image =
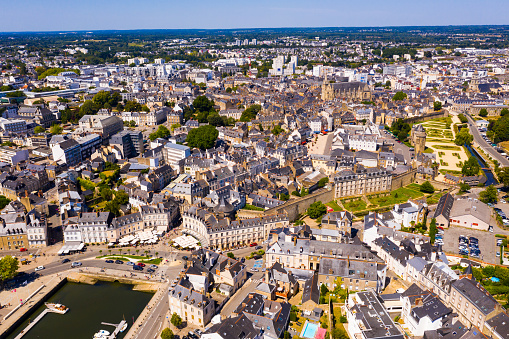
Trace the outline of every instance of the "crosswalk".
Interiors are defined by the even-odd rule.
[[[255,284],[258,284],[263,281],[260,279],[251,279],[251,282]]]

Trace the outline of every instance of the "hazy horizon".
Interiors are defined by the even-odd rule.
[[[229,0],[182,2],[151,0],[144,2],[135,2],[131,0],[120,1],[116,0],[106,1],[91,0],[79,3],[60,0],[52,0],[41,2],[26,0],[21,3],[23,12],[20,8],[20,3],[10,2],[2,5],[3,14],[0,24],[0,32],[6,33],[41,32],[59,32],[117,30],[194,29],[200,30],[276,28],[363,27],[447,26],[467,26],[508,25],[507,14],[509,11],[509,2],[501,0],[488,0],[481,3],[473,0],[431,0],[425,3],[403,2],[399,0],[389,0],[383,3],[372,0],[367,0],[360,4],[350,1],[321,0],[316,2],[310,2],[302,0],[283,0],[277,1],[261,0],[257,2],[242,3]]]

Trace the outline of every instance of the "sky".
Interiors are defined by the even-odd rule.
[[[213,29],[287,27],[357,27],[380,26],[424,26],[447,25],[509,25],[509,0],[427,0],[423,1],[409,0],[405,1],[397,0],[253,0],[179,0],[121,0],[22,0],[14,1],[0,0],[0,32],[43,31],[113,30],[146,29],[190,29],[194,28]]]

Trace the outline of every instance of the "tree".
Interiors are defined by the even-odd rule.
[[[261,105],[252,105],[246,109],[242,114],[240,118],[240,121],[245,122],[249,122],[254,119],[255,119],[257,115],[260,111],[261,109]]]
[[[390,129],[393,134],[402,142],[406,140],[411,129],[410,125],[400,118],[400,119],[397,120],[392,124]]]
[[[277,136],[282,133],[284,132],[284,131],[280,125],[276,125],[271,131],[272,134],[276,136]]]
[[[213,147],[218,136],[218,130],[214,126],[210,125],[201,126],[190,130],[186,139],[188,146],[192,148],[196,147],[204,150]]]
[[[24,97],[25,95],[23,91],[21,91],[17,90],[19,91],[10,92],[5,95],[5,97],[9,98],[13,98]]]
[[[124,205],[128,203],[129,201],[129,196],[126,192],[122,190],[119,190],[115,192],[115,196],[114,201],[120,205]]]
[[[177,313],[173,313],[171,318],[170,320],[171,324],[178,328],[182,323],[182,319]]]
[[[62,133],[63,129],[59,124],[55,124],[53,125],[52,125],[50,129],[50,133],[54,135],[57,135]]]
[[[439,101],[435,101],[433,105],[434,107],[434,111],[440,111],[442,108],[442,103]]]
[[[208,115],[207,120],[210,125],[217,126],[224,126],[225,124],[225,122],[221,116],[216,112],[215,112]]]
[[[165,138],[171,135],[171,133],[167,128],[166,126],[162,125],[160,125],[157,131],[150,134],[149,137],[150,140],[153,141],[158,138]]]
[[[172,124],[170,127],[171,132],[173,133],[175,129],[180,128],[181,126],[181,124],[179,123],[174,123],[176,124]]]
[[[128,123],[130,127],[136,127],[136,122],[134,120],[130,120],[132,121],[128,121],[130,122]]]
[[[468,120],[465,116],[464,114],[459,114],[458,117],[461,123],[463,123],[463,124],[468,122]]]
[[[321,201],[318,201],[314,203],[310,205],[310,206],[307,210],[308,215],[313,219],[317,219],[322,216],[327,212],[327,208],[326,207]]]
[[[165,328],[161,333],[161,335],[160,335],[162,339],[172,339],[174,338],[174,334],[172,330],[168,328]]]
[[[34,133],[43,133],[45,132],[45,128],[41,126],[36,126],[34,129]]]
[[[420,191],[424,193],[434,193],[435,190],[431,183],[428,182],[430,181],[427,181],[423,183],[420,188]]]
[[[321,179],[318,182],[318,187],[321,188],[325,186],[329,181],[329,178],[327,177],[325,177]]]
[[[127,101],[123,109],[128,112],[138,112],[142,110],[142,105],[135,101]]]
[[[462,193],[466,192],[470,190],[470,186],[468,184],[464,183],[460,183],[460,193]]]
[[[233,253],[232,252],[228,252],[227,255],[229,258],[234,259],[235,257]]]
[[[507,108],[503,108],[500,113],[500,116],[504,116],[508,114],[509,114],[509,109]]]
[[[488,203],[493,203],[493,204],[497,202],[497,197],[498,193],[497,190],[494,185],[490,185],[484,190],[480,192],[479,196],[479,200],[487,204]]]
[[[104,187],[100,190],[100,194],[102,198],[106,201],[110,201],[112,197],[112,192],[108,187]]]
[[[456,135],[456,137],[454,141],[456,145],[462,145],[466,144],[469,145],[471,144],[473,140],[473,136],[472,135],[467,127],[463,127]]]
[[[392,100],[395,101],[399,101],[403,100],[407,98],[407,94],[401,91],[397,92],[393,97]]]
[[[2,209],[6,206],[12,201],[3,195],[0,195],[0,209]]]
[[[209,112],[213,109],[214,103],[211,99],[210,101],[206,96],[202,95],[203,96],[199,96],[194,99],[193,104],[193,108],[198,111],[203,112]]]
[[[119,216],[120,214],[120,206],[114,201],[110,201],[106,203],[104,209],[106,211],[108,211],[116,216]]]
[[[5,280],[13,278],[16,274],[17,271],[19,267],[19,263],[17,258],[8,255],[0,259],[0,279],[3,283]]]
[[[329,294],[329,290],[325,284],[321,284],[320,289],[320,294],[321,296],[325,296],[328,292]]]
[[[96,114],[98,110],[95,105],[91,100],[86,100],[81,106],[79,112],[79,113],[81,116],[88,115],[92,115]]]
[[[466,176],[471,176],[478,175],[480,168],[480,166],[476,158],[472,156],[470,156],[468,160],[463,163],[462,170],[462,174]]]
[[[479,112],[479,116],[484,117],[486,117],[488,114],[487,110],[484,108],[482,108]]]

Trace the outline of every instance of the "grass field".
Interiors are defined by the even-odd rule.
[[[449,150],[460,151],[461,149],[461,148],[457,146],[447,145],[433,145],[430,147],[437,149],[445,150]]]
[[[336,203],[337,202],[333,200],[333,201],[330,202],[325,204],[325,205],[330,207],[333,208],[334,211],[342,211],[342,208]]]
[[[343,200],[342,202],[343,206],[349,211],[353,211],[352,212],[364,210],[367,208],[367,204],[361,199],[356,200],[352,201],[345,203]]]
[[[390,195],[383,197],[377,197],[368,200],[373,204],[382,207],[402,203],[406,202],[409,199],[415,199],[423,196],[424,194],[416,189],[405,187],[401,187],[391,192]]]

